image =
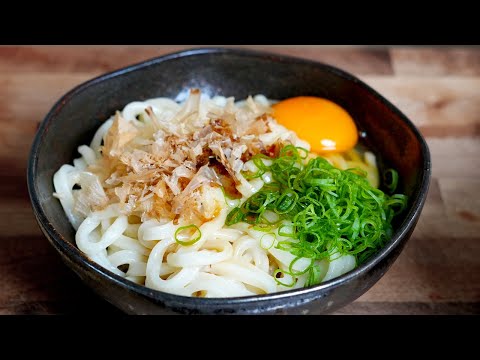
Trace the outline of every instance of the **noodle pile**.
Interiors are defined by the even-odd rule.
[[[260,173],[258,158],[277,159],[287,146],[307,152],[305,163],[317,157],[308,152],[310,146],[293,132],[278,124],[272,116],[271,101],[261,94],[236,103],[233,98],[217,97],[209,98],[193,88],[188,99],[181,105],[166,97],[130,103],[100,126],[89,145],[81,145],[78,149],[81,156],[73,161],[73,165],[65,164],[54,175],[55,194],[76,231],[76,244],[87,256],[113,273],[150,288],[180,295],[206,297],[230,297],[270,293],[307,286],[337,277],[355,268],[358,262],[355,254],[332,246],[323,258],[301,257],[293,250],[300,240],[284,230],[292,221],[266,207],[262,213],[263,218],[271,220],[269,226],[246,221],[226,221],[233,211],[249,203],[250,199],[276,181],[276,175],[268,166]],[[355,168],[362,172],[371,187],[379,187],[379,177],[374,154],[352,150],[346,153],[323,156],[328,163],[338,169],[345,170]]]

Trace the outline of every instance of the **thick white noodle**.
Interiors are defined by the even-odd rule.
[[[157,290],[187,296],[222,297],[245,296],[287,290],[292,288],[276,282],[273,274],[276,269],[288,271],[294,256],[288,252],[276,248],[277,241],[295,241],[276,232],[270,233],[254,230],[251,225],[241,223],[227,228],[224,223],[229,210],[260,190],[264,184],[271,181],[271,173],[266,173],[260,178],[248,181],[240,175],[240,184],[237,188],[243,197],[239,201],[226,199],[220,212],[216,217],[200,226],[201,238],[190,247],[178,244],[175,239],[175,232],[183,224],[175,224],[171,221],[150,219],[138,224],[131,224],[119,204],[111,204],[102,210],[92,212],[86,216],[75,211],[75,186],[90,181],[93,174],[87,171],[89,165],[95,164],[101,156],[101,146],[107,132],[113,122],[113,115],[99,127],[89,146],[83,145],[78,148],[81,157],[74,160],[74,166],[65,164],[55,174],[53,180],[55,191],[68,218],[77,231],[75,236],[77,247],[90,258],[112,272],[127,279]],[[161,98],[129,103],[121,113],[126,120],[140,124],[139,117],[147,122],[149,118],[145,109],[150,107],[160,123],[168,126],[170,120],[184,121],[188,117],[195,115],[196,102],[201,103],[197,115],[201,119],[224,108],[248,108],[255,111],[272,103],[264,95],[258,95],[253,98],[234,104],[233,99],[217,96],[212,99],[204,96],[183,107],[171,99]],[[337,253],[331,260],[318,263],[326,281],[349,271],[355,267],[355,259],[352,255],[339,257]],[[266,144],[272,144],[281,139],[292,139],[291,133],[279,124],[272,133],[260,135]],[[280,283],[293,284],[293,288],[304,287],[307,280],[306,274],[292,276],[283,272]],[[302,273],[312,262],[308,259],[299,259],[292,267],[295,272]],[[244,168],[256,172],[256,167],[250,160]],[[278,220],[278,215],[272,212],[266,214],[272,222]],[[209,194],[213,198],[223,197],[218,190]],[[309,145],[298,139],[297,145],[308,149]]]

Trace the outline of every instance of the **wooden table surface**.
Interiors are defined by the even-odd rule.
[[[480,314],[480,48],[445,47],[441,48],[395,47],[249,46],[275,52],[323,61],[347,70],[358,76],[394,103],[418,126],[428,142],[432,156],[433,176],[427,202],[415,231],[403,252],[393,266],[377,284],[356,301],[336,312],[336,314]],[[34,219],[27,192],[25,175],[28,154],[37,126],[57,99],[75,85],[107,71],[190,46],[143,46],[115,47],[93,46],[54,46],[12,47],[0,47],[0,314],[39,314],[120,313],[116,309],[95,295],[66,267],[41,233]]]

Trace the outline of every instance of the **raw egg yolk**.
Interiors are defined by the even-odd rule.
[[[331,101],[323,98],[303,96],[283,100],[273,106],[273,117],[281,124],[296,133],[300,139],[304,140],[310,143],[312,151],[318,153],[344,152],[353,148],[358,140],[358,131],[352,118],[343,108]]]

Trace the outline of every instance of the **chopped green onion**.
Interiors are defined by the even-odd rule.
[[[311,259],[311,264],[302,271],[296,271],[293,267],[296,262],[302,258],[301,256],[297,256],[289,265],[289,271],[288,273],[293,276],[299,276],[304,274],[310,270],[314,263],[314,259]]]
[[[241,208],[237,207],[235,207],[232,211],[231,210],[227,216],[225,223],[228,226],[235,224],[244,220],[244,213],[243,213]]]
[[[309,272],[307,280],[305,286],[308,286],[306,287],[320,283],[321,279],[320,277],[321,273],[321,272],[318,266],[314,265],[309,270]]]
[[[290,212],[295,206],[298,199],[298,194],[292,190],[290,189],[286,189],[276,201],[274,211],[278,214],[284,214]]]
[[[290,284],[282,283],[284,282],[280,281],[280,278],[277,278],[277,274],[281,273],[279,274],[288,273],[285,271],[280,269],[276,269],[273,275],[273,277],[278,284],[287,287],[293,287],[295,284],[295,279],[292,275],[292,283]]]
[[[175,241],[181,245],[185,246],[189,246],[195,244],[201,237],[201,232],[197,225],[192,224],[190,225],[180,227],[176,230],[174,235]],[[194,229],[194,232],[190,235],[185,234],[183,235],[179,234],[182,232],[190,229]],[[189,240],[188,241],[180,240],[178,237],[179,235],[182,236],[189,238]],[[193,236],[198,232],[198,236],[194,237]]]
[[[390,193],[392,193],[396,190],[398,183],[399,176],[397,171],[393,169],[388,169],[383,173],[384,185]]]
[[[406,195],[400,194],[389,195],[378,189],[371,186],[366,178],[367,173],[358,169],[340,170],[331,165],[326,159],[319,157],[311,159],[307,162],[308,150],[288,145],[281,148],[278,158],[271,158],[264,155],[255,155],[252,160],[259,170],[256,175],[270,171],[273,180],[228,214],[226,224],[231,225],[240,222],[246,222],[254,225],[257,230],[271,231],[273,225],[265,216],[265,212],[275,212],[279,218],[278,222],[287,221],[278,226],[277,235],[293,239],[288,241],[278,241],[274,247],[289,252],[296,257],[291,263],[288,270],[277,271],[295,276],[308,273],[307,284],[319,283],[320,270],[314,264],[315,260],[330,259],[331,253],[338,252],[339,256],[349,254],[355,256],[358,264],[365,262],[388,242],[393,232],[391,224],[392,219],[406,208],[408,199]],[[390,168],[384,174],[384,185],[392,193],[398,185],[398,173]],[[292,265],[301,258],[309,258],[312,262],[303,272],[294,272]]]
[[[260,224],[256,224],[253,228],[255,230],[263,232],[270,232],[272,230],[273,226],[271,224],[267,224],[261,223]]]
[[[260,247],[266,250],[268,250],[273,247],[274,243],[275,245],[276,235],[273,233],[266,233],[268,234],[264,234],[260,239]],[[263,244],[268,240],[270,240],[270,243],[266,246]],[[265,237],[266,240],[264,240]]]
[[[281,224],[278,229],[278,234],[281,236],[287,237],[291,237],[295,234],[294,233],[293,225]],[[285,229],[288,229],[288,231],[285,231]]]

